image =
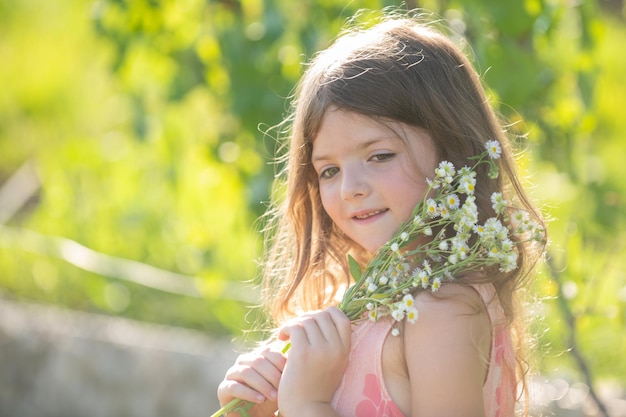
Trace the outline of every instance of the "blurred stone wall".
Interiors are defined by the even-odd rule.
[[[75,312],[53,307],[19,303],[0,299],[0,416],[15,417],[192,417],[210,415],[219,408],[216,397],[216,389],[226,370],[233,362],[236,355],[229,340],[215,340],[199,332],[135,322],[130,320]]]
[[[80,313],[49,306],[17,303],[0,298],[0,417],[208,417],[219,408],[216,397],[216,389],[226,370],[234,362],[236,354],[229,340],[215,340],[202,333],[178,328],[146,324],[125,319]],[[531,381],[531,414],[558,417],[598,417],[602,415],[590,400],[588,386],[565,377],[553,376],[549,378],[539,376]],[[605,402],[609,417],[626,417],[626,395],[622,384],[599,384],[599,392]]]

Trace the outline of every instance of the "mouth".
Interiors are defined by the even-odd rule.
[[[358,220],[366,220],[384,213],[388,211],[388,209],[379,209],[381,210],[377,210],[366,212],[362,212],[352,216],[353,219]]]

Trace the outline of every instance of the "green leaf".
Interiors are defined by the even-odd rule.
[[[365,299],[357,299],[353,300],[350,300],[342,309],[347,316],[351,319],[355,319],[361,315],[365,307],[369,301]]]
[[[349,268],[351,276],[357,281],[361,278],[361,268],[358,262],[350,255],[348,255]]]

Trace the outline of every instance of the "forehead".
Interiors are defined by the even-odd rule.
[[[350,111],[335,108],[326,112],[322,120],[321,126],[313,141],[312,146],[311,163],[319,164],[359,152],[367,153],[370,149],[380,147],[384,148],[395,153],[400,149],[408,150],[408,155],[415,169],[425,175],[431,175],[437,163],[437,153],[434,142],[427,130],[396,121],[373,117]]]
[[[397,139],[396,134],[388,127],[377,119],[349,111],[337,109],[329,109],[322,118],[319,129],[312,142],[312,159],[316,160],[324,157],[327,153],[344,148],[364,148],[375,143],[383,141],[388,141],[392,139]]]
[[[425,129],[413,126],[397,121],[366,115],[332,106],[327,110],[321,120],[319,129],[312,141],[312,158],[316,159],[327,150],[351,144],[364,148],[374,144],[392,141],[401,142],[413,149],[417,150],[425,145],[432,145],[430,136]]]

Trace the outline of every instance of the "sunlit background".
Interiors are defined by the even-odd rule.
[[[131,350],[138,345],[148,352],[177,350],[206,362],[211,378],[203,395],[214,405],[214,386],[231,360],[229,339],[251,328],[258,294],[254,286],[262,243],[257,219],[266,209],[275,168],[271,162],[275,147],[273,127],[285,116],[288,98],[302,70],[301,63],[328,44],[355,10],[401,4],[393,1],[193,0],[0,0],[0,325],[0,415],[86,415],[80,405],[55,405],[45,389],[78,398],[91,389],[85,372],[50,378],[50,384],[36,384],[40,368],[15,352],[29,352],[29,334],[58,335],[35,339],[41,367],[53,368],[44,346],[73,354],[67,338],[108,341]],[[626,10],[622,1],[588,0],[434,0],[405,2],[434,12],[470,41],[474,63],[488,86],[490,99],[510,124],[520,155],[519,163],[537,201],[551,219],[549,257],[536,281],[537,302],[532,305],[537,343],[536,406],[562,416],[626,416],[626,180],[626,80]],[[105,391],[127,379],[143,385],[142,375],[165,365],[162,358],[112,382],[98,385],[102,407],[91,416],[191,415],[191,398],[183,405],[115,408],[116,394]],[[69,316],[78,328],[108,328],[102,320],[130,327],[124,333],[83,335],[66,322]],[[173,386],[186,384],[180,376],[153,392],[180,399]],[[119,363],[107,367],[98,347],[87,354],[104,369],[119,367]],[[162,332],[147,344],[137,332]],[[167,348],[174,338],[187,346]],[[174,368],[158,375],[173,378]],[[144,391],[142,401],[150,403],[150,392]],[[64,366],[77,362],[70,354]],[[193,383],[203,388],[202,376]]]

